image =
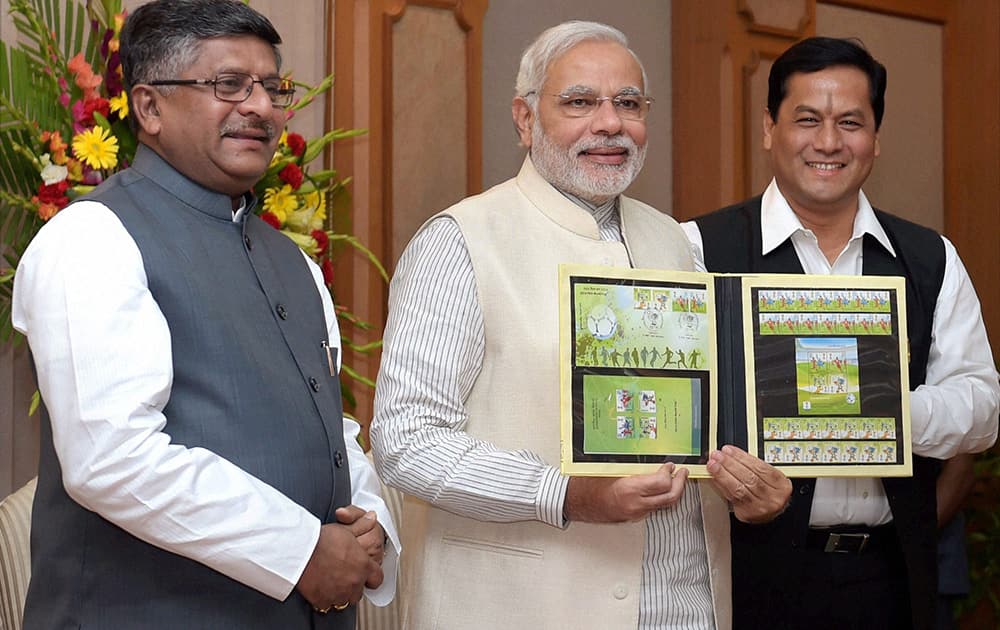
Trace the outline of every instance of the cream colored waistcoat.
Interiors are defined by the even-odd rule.
[[[559,464],[558,265],[563,262],[693,270],[688,242],[674,220],[646,205],[622,196],[621,219],[625,244],[602,241],[594,218],[544,181],[527,159],[517,177],[445,210],[461,227],[474,268],[485,329],[484,363],[466,405],[469,418],[467,432],[502,449],[528,451],[554,467]],[[565,531],[536,521],[513,523],[484,522],[457,516],[407,495],[404,506],[402,595],[405,629],[481,630],[519,628],[535,630],[636,629],[646,528],[645,522],[609,525],[571,523]],[[699,483],[717,625],[722,630],[730,627],[730,561],[728,512],[725,505],[708,483]]]

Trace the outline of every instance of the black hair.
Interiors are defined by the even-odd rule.
[[[768,81],[768,96],[767,105],[772,121],[777,122],[778,110],[787,93],[787,82],[794,73],[810,73],[836,66],[845,66],[854,67],[865,73],[869,82],[870,101],[875,117],[876,130],[880,127],[884,111],[887,75],[885,67],[871,56],[859,40],[822,37],[812,37],[801,41],[788,48],[774,63],[771,68]]]

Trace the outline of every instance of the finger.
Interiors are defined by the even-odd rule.
[[[365,584],[366,588],[375,589],[382,585],[384,579],[384,575],[381,566],[374,562],[370,563],[372,567],[370,571],[369,576]]]
[[[774,486],[780,486],[785,476],[775,467],[752,455],[732,445],[725,445],[722,450],[726,457],[731,459],[745,468],[747,477],[743,481],[749,485],[753,485],[748,481],[752,478],[754,482],[761,482],[767,485]]]
[[[357,538],[360,545],[365,549],[369,556],[373,557],[382,553],[384,541],[384,535],[380,527],[376,527]]]
[[[674,479],[678,473],[679,470],[673,462],[666,462],[652,474],[641,475],[630,478],[630,482],[635,484],[640,497],[649,498],[654,498],[659,497],[669,492],[673,486]]]
[[[671,469],[670,486],[658,495],[646,497],[647,505],[647,511],[651,511],[657,509],[669,508],[678,503],[684,492],[689,473],[688,469],[681,467],[677,467]]]
[[[754,491],[758,485],[759,479],[754,473],[731,457],[719,451],[710,454],[710,461],[707,468],[712,477],[713,483],[725,499],[733,503],[740,503],[746,501],[752,497]],[[750,483],[746,483],[743,479],[748,479]]]
[[[365,510],[355,505],[349,505],[337,509],[335,513],[338,522],[342,524],[349,525],[361,518],[366,514]]]
[[[377,515],[373,512],[367,512],[348,526],[352,533],[359,539],[373,530],[377,524]]]

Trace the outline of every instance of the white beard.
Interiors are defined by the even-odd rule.
[[[643,167],[647,146],[639,147],[629,136],[622,134],[611,136],[591,136],[580,139],[568,148],[558,145],[549,138],[536,118],[532,130],[531,158],[535,168],[544,179],[558,189],[593,203],[601,203],[622,193],[634,180]],[[579,153],[599,147],[608,148],[623,148],[628,152],[625,161],[618,165],[588,162],[584,165]]]

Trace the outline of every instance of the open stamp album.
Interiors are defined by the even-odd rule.
[[[651,472],[668,459],[689,469],[692,477],[706,477],[707,453],[724,444],[734,444],[782,469],[788,476],[907,476],[912,473],[908,391],[905,285],[903,278],[878,276],[740,275],[564,265],[560,266],[561,466],[564,474],[613,476]]]

